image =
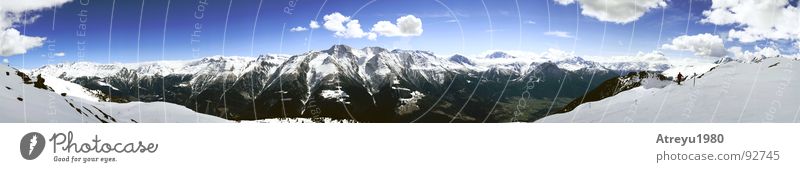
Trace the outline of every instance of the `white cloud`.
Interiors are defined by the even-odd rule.
[[[574,3],[575,0],[553,0],[559,4],[564,5],[568,5]]]
[[[344,22],[350,21],[350,17],[345,16],[338,12],[334,12],[323,17],[324,21],[325,21],[323,25],[328,30],[336,32],[343,32],[348,29],[344,26]]]
[[[776,57],[783,54],[777,49],[773,47],[761,47],[755,46],[753,52],[744,50],[740,47],[736,46],[737,47],[732,47],[728,49],[728,50],[733,58],[736,59],[748,61],[754,58],[767,57]]]
[[[348,22],[347,21],[346,30],[343,32],[336,32],[335,35],[339,37],[348,38],[362,38],[369,35],[369,33],[365,32],[361,29],[361,26],[358,20],[352,20]]]
[[[61,5],[72,0],[25,0],[23,1],[0,1],[0,6],[5,12],[20,13],[26,11],[38,10],[40,9],[49,8]]]
[[[660,51],[655,50],[651,52],[650,53],[638,52],[634,59],[634,60],[645,61],[666,61],[668,60],[664,54],[664,53]]]
[[[423,32],[422,23],[422,19],[418,18],[413,15],[407,15],[401,17],[396,20],[396,25],[388,21],[380,21],[372,27],[371,31],[376,33],[382,36],[391,37],[401,37],[420,36]]]
[[[549,48],[547,51],[547,52],[542,53],[542,57],[545,58],[550,59],[554,61],[564,60],[565,59],[569,59],[575,57],[575,56],[574,52],[567,52],[559,49]]]
[[[345,16],[338,12],[334,12],[323,17],[324,21],[323,26],[328,30],[334,32],[334,37],[345,38],[366,38],[370,40],[376,40],[378,36],[393,37],[401,37],[420,36],[423,32],[421,19],[411,15],[404,16],[397,19],[397,24],[394,24],[388,21],[380,21],[374,25],[372,29],[368,32],[365,32],[361,27],[359,20],[355,20],[348,16]],[[316,22],[312,21],[309,26],[313,28]]]
[[[309,26],[311,29],[316,29],[320,28],[320,26],[317,21],[310,21]]]
[[[544,32],[544,35],[553,36],[564,38],[573,38],[573,36],[568,33],[570,32],[558,31],[547,31],[549,32]]]
[[[775,40],[787,39],[796,40],[800,39],[800,10],[795,6],[790,5],[788,0],[714,0],[710,9],[703,12],[705,18],[700,21],[704,23],[710,23],[718,25],[735,25],[736,27],[730,30],[728,34],[730,39],[738,39],[740,42],[747,43],[766,39]]]
[[[47,38],[41,37],[33,37],[29,36],[21,35],[19,31],[13,28],[9,28],[4,31],[0,31],[0,56],[10,56],[27,53],[27,50],[37,47],[42,46],[43,42]]]
[[[64,57],[66,54],[63,52],[60,52],[52,54],[57,57]]]
[[[514,50],[487,50],[473,56],[480,57],[486,57],[494,53],[498,52],[502,52],[514,57],[520,58],[524,58],[528,59],[532,58],[536,58],[540,57],[543,53],[532,52],[528,51]]]
[[[536,24],[536,22],[532,20],[528,20],[527,19],[526,24]]]
[[[297,26],[297,27],[292,28],[291,27],[290,32],[299,32],[306,31],[309,29],[301,26]]]
[[[634,55],[627,54],[621,55],[599,56],[584,56],[585,59],[597,62],[604,63],[610,63],[631,62],[635,62],[658,63],[670,63],[670,61],[664,53],[658,50],[654,50],[650,52],[641,52],[641,51]]]
[[[667,6],[666,1],[662,0],[577,0],[582,10],[581,14],[595,18],[601,21],[613,22],[622,24],[631,22],[636,20],[652,9],[663,8]],[[563,5],[568,5],[576,2],[576,0],[554,0],[556,3]]]
[[[702,34],[694,35],[691,36],[687,35],[683,35],[673,39],[671,44],[664,44],[662,48],[673,50],[682,51],[689,51],[693,52],[695,56],[710,57],[721,57],[727,55],[724,47],[723,40],[718,36],[705,33]]]
[[[31,17],[22,18],[22,14],[23,12],[40,10],[50,8],[57,7],[72,0],[28,0],[22,1],[2,0],[0,3],[0,37],[0,56],[11,56],[26,53],[29,49],[41,46],[46,38],[23,35],[15,28],[11,28],[14,23],[21,23],[26,24],[33,23],[38,18],[37,14]]]
[[[336,12],[326,15],[322,18],[326,21],[323,25],[326,29],[334,32],[334,36],[342,38],[364,38],[362,37],[375,38],[372,36],[370,36],[370,33],[364,32],[360,25],[359,20],[351,20],[350,16],[345,16],[338,12]]]

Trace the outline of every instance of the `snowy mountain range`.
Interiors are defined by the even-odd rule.
[[[388,50],[377,46],[358,49],[343,45],[335,45],[326,50],[309,52],[292,56],[263,55],[258,57],[228,57],[216,56],[195,60],[105,64],[81,62],[48,65],[30,71],[32,75],[41,75],[46,78],[56,78],[85,87],[82,94],[97,97],[99,101],[120,102],[151,102],[164,101],[181,105],[198,112],[233,120],[251,120],[281,118],[321,118],[344,119],[363,122],[479,122],[532,121],[553,113],[569,102],[595,87],[604,81],[634,71],[664,71],[674,67],[669,63],[636,61],[626,62],[595,62],[561,52],[550,52],[537,56],[516,56],[503,52],[495,52],[484,56],[472,57],[457,55],[442,57],[427,51],[405,50]],[[527,104],[522,108],[516,106],[521,100]]]

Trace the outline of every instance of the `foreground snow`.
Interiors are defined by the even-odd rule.
[[[797,122],[800,109],[800,101],[797,97],[800,93],[800,86],[796,82],[800,81],[800,76],[795,71],[795,67],[800,67],[800,61],[783,58],[771,58],[758,63],[727,63],[719,66],[697,79],[695,84],[690,78],[683,85],[671,84],[663,88],[650,88],[638,87],[608,98],[595,102],[584,103],[568,113],[552,115],[539,120],[536,122]]]
[[[51,87],[55,93],[64,93],[67,95],[74,97],[82,98],[89,101],[96,102],[100,102],[99,95],[103,95],[102,91],[96,90],[90,90],[80,85],[55,77],[43,75],[42,77],[45,79],[45,84]]]
[[[0,102],[0,109],[2,113],[0,117],[0,122],[34,122],[38,123],[47,122],[74,123],[84,122],[97,123],[102,123],[159,122],[230,122],[220,118],[194,112],[182,106],[164,102],[146,103],[137,102],[131,103],[120,103],[98,102],[87,95],[78,94],[84,91],[82,87],[77,87],[53,80],[46,84],[54,84],[54,91],[67,92],[66,96],[46,89],[35,88],[32,84],[25,84],[21,77],[17,75],[17,70],[4,65],[0,65]]]

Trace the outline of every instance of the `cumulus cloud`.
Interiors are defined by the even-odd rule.
[[[719,36],[713,35],[706,33],[695,35],[683,35],[673,39],[670,44],[664,44],[661,48],[680,51],[688,51],[693,52],[695,56],[710,57],[722,57],[726,55],[726,51],[724,47],[723,40]]]
[[[323,17],[324,21],[325,21],[323,25],[326,29],[334,32],[334,36],[344,38],[362,38],[366,36],[372,38],[369,33],[363,31],[359,22],[359,20],[351,20],[350,16],[345,16],[338,12],[334,12]]]
[[[558,31],[547,31],[549,32],[544,32],[544,35],[553,36],[564,38],[573,38],[573,36],[568,33],[570,32]]]
[[[63,52],[60,52],[52,54],[57,57],[64,57],[66,54]]]
[[[323,17],[324,21],[323,26],[328,30],[334,32],[334,37],[345,38],[366,38],[370,40],[376,40],[378,36],[393,37],[402,37],[419,36],[423,33],[422,24],[422,20],[412,15],[408,15],[401,17],[396,20],[397,24],[392,23],[388,21],[380,21],[374,25],[372,29],[368,32],[364,31],[361,27],[359,20],[353,19],[349,16],[345,16],[338,12],[334,12]],[[319,27],[316,22],[312,21],[309,26],[313,29],[315,24]]]
[[[309,29],[301,26],[297,26],[297,27],[292,28],[291,27],[290,32],[299,32],[306,31]]]
[[[783,56],[787,56],[782,54],[781,53],[777,48],[773,47],[760,47],[756,46],[754,47],[754,51],[746,51],[741,47],[735,46],[737,47],[732,47],[728,49],[732,57],[732,58],[743,61],[747,62],[751,62],[759,59],[776,57]]]
[[[664,53],[660,51],[655,50],[651,52],[650,53],[638,52],[634,59],[634,60],[645,61],[666,61],[668,60],[664,54]]]
[[[320,28],[320,26],[317,21],[310,21],[309,26],[311,29],[315,29]]]
[[[582,10],[581,13],[584,15],[595,18],[601,21],[612,22],[622,24],[631,22],[637,20],[647,12],[653,9],[662,8],[667,6],[666,0],[553,0],[561,5],[568,5],[577,2],[580,6]]]
[[[628,54],[621,55],[601,56],[585,56],[586,60],[591,60],[596,62],[605,63],[638,62],[643,62],[651,64],[658,63],[670,63],[670,61],[664,53],[658,50],[654,50],[649,52],[639,52],[634,55]]]
[[[553,0],[556,2],[561,5],[568,5],[574,3],[574,0]]]
[[[47,38],[39,37],[33,37],[29,36],[21,35],[19,31],[13,28],[6,29],[8,30],[0,32],[0,56],[10,56],[27,53],[28,50],[32,48],[38,47],[43,45],[43,41]]]
[[[561,60],[568,59],[575,57],[575,56],[574,52],[569,52],[558,49],[550,48],[545,52],[541,54],[542,58],[548,59],[550,60],[557,61]]]
[[[735,25],[735,28],[731,29],[728,34],[730,39],[737,39],[741,42],[748,43],[766,39],[775,40],[787,39],[796,40],[800,39],[800,10],[795,6],[790,5],[789,0],[713,0],[711,8],[703,12],[704,18],[700,21],[703,23],[710,23],[718,25]]]
[[[61,5],[72,0],[26,0],[24,1],[0,1],[0,6],[3,7],[4,12],[19,13],[26,11],[38,10],[46,8],[49,8]]]
[[[24,19],[22,13],[24,12],[41,10],[60,6],[72,0],[35,0],[15,1],[5,0],[0,2],[0,56],[10,56],[27,53],[29,49],[41,46],[46,39],[47,38],[23,35],[16,29],[11,27],[16,23],[28,24],[34,22],[38,17],[36,16],[25,18]]]
[[[423,32],[422,23],[422,19],[418,18],[413,15],[407,15],[401,17],[396,20],[396,25],[388,21],[380,21],[372,27],[371,31],[376,33],[382,36],[391,37],[399,37],[420,36]]]
[[[348,22],[347,23],[346,28],[347,29],[342,32],[336,32],[335,35],[339,37],[348,38],[362,38],[369,35],[369,33],[365,32],[361,29],[361,26],[358,20],[352,20]]]
[[[328,30],[336,32],[342,32],[346,30],[347,29],[344,25],[345,22],[350,21],[350,17],[345,16],[338,12],[334,12],[323,17],[324,21],[325,21],[323,25]]]

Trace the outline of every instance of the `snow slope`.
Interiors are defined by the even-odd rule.
[[[4,65],[0,65],[0,97],[0,110],[4,111],[0,117],[0,122],[49,122],[72,123],[88,122],[93,123],[104,123],[157,122],[228,122],[227,120],[207,115],[196,113],[182,106],[163,102],[153,103],[140,103],[142,102],[119,104],[121,103],[98,102],[81,98],[79,94],[69,94],[81,91],[79,88],[70,85],[66,86],[62,85],[53,87],[59,89],[70,89],[70,93],[65,96],[50,90],[37,88],[30,84],[25,84],[21,76],[17,75],[17,70]],[[61,84],[57,79],[49,84]]]
[[[95,102],[100,102],[99,96],[103,94],[101,91],[95,90],[90,90],[82,86],[56,77],[48,76],[42,76],[45,80],[45,84],[52,88],[54,92],[59,93],[64,93],[69,96],[80,98],[90,101]]]
[[[572,111],[566,113],[551,115],[536,122],[797,122],[800,109],[800,99],[797,98],[800,93],[800,76],[796,72],[795,68],[800,67],[800,61],[783,58],[771,58],[758,63],[726,63],[719,66],[697,78],[695,84],[691,79],[686,81],[683,85],[671,84],[663,88],[650,88],[638,87],[608,98],[595,102],[584,103]]]
[[[662,72],[662,75],[669,77],[677,78],[677,76],[679,72],[684,76],[688,78],[691,78],[694,74],[699,75],[701,75],[707,72],[712,68],[717,66],[717,64],[695,64],[693,65],[675,66],[666,70]]]

